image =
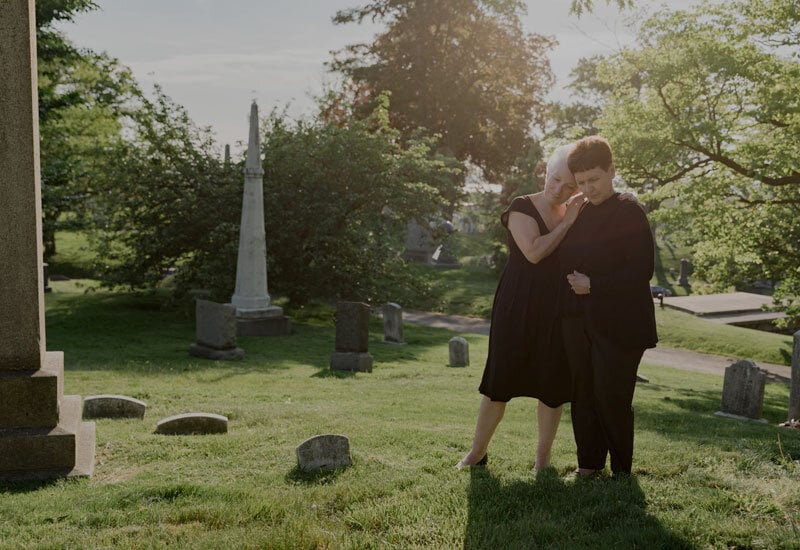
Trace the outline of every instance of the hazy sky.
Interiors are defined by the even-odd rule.
[[[331,18],[337,10],[362,5],[362,0],[98,0],[100,10],[79,16],[74,23],[61,25],[76,45],[106,52],[131,68],[140,84],[148,90],[155,81],[161,84],[166,93],[185,107],[196,124],[212,126],[220,142],[234,144],[247,138],[247,118],[251,99],[257,99],[262,112],[289,104],[289,112],[294,115],[310,112],[313,106],[311,95],[320,93],[325,79],[331,79],[324,66],[331,52],[350,43],[369,40],[380,27],[363,25],[332,25]],[[558,81],[553,95],[558,98],[567,97],[561,88],[568,80],[569,72],[580,57],[610,51],[632,39],[617,9],[600,6],[594,14],[579,19],[568,14],[569,0],[527,0],[528,12],[523,21],[526,31],[555,36],[560,44],[551,52],[551,62]],[[698,0],[672,0],[669,7],[683,7]],[[639,5],[650,4],[652,0],[640,0]]]

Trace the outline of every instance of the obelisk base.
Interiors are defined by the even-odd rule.
[[[237,310],[237,336],[272,336],[287,335],[291,333],[291,319],[283,314],[282,308],[277,306],[268,306],[267,308],[256,310]]]

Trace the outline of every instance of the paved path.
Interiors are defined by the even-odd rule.
[[[660,346],[656,348],[646,350],[643,358],[644,362],[652,365],[665,366],[684,370],[723,375],[726,367],[736,359],[673,348]],[[414,324],[439,328],[443,328],[456,332],[489,335],[489,321],[481,318],[425,312],[403,311],[404,321]],[[758,366],[767,373],[768,379],[789,383],[791,374],[789,366],[758,362]]]

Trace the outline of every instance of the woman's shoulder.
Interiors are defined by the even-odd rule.
[[[511,211],[516,211],[525,213],[529,213],[535,209],[535,198],[541,194],[539,192],[534,194],[521,195],[514,198],[509,205],[508,210]]]

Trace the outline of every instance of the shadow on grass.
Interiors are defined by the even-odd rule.
[[[333,469],[324,468],[316,471],[310,472],[303,471],[299,466],[296,466],[285,475],[285,480],[290,483],[306,485],[326,485],[334,482],[347,468]]]
[[[2,481],[0,481],[0,495],[7,494],[17,494],[33,492],[55,486],[63,481],[63,477],[50,479],[38,480]]]
[[[689,543],[667,529],[652,515],[647,512],[646,499],[635,477],[621,479],[601,478],[590,480],[566,481],[560,478],[555,470],[546,470],[531,481],[516,481],[506,484],[492,474],[491,469],[472,469],[468,501],[468,517],[464,540],[464,549],[497,548],[577,547],[594,548],[691,548]]]
[[[334,370],[328,367],[323,367],[316,373],[310,376],[316,378],[337,378],[341,379],[346,378],[351,378],[355,376],[357,372],[353,371]]]
[[[763,417],[770,421],[766,423],[720,417],[713,414],[721,408],[722,380],[719,391],[686,388],[674,389],[655,386],[651,389],[670,394],[663,396],[661,403],[647,407],[635,406],[636,431],[648,431],[668,436],[673,442],[690,442],[694,444],[711,445],[723,450],[744,447],[766,453],[774,463],[783,451],[793,456],[800,456],[800,438],[783,438],[783,450],[777,441],[785,431],[775,425],[786,419],[787,405],[785,394],[772,392],[764,396]]]

